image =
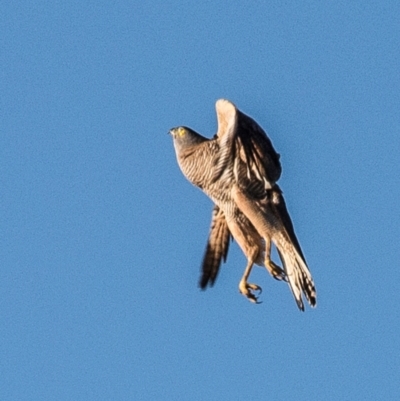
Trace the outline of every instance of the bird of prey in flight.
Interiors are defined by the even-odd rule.
[[[222,261],[226,261],[230,239],[233,237],[247,258],[247,264],[242,278],[239,283],[239,292],[256,304],[262,287],[247,281],[254,264],[265,266],[274,279],[287,281],[299,308],[304,311],[303,295],[311,306],[316,306],[316,290],[286,207],[282,192],[277,183],[281,173],[280,156],[274,149],[270,140],[261,127],[251,118],[239,110],[228,100],[221,99],[216,102],[218,130],[215,136],[211,139],[206,138],[186,127],[182,126],[171,129],[177,160],[182,172],[189,181],[207,194],[214,203],[210,232],[203,260],[199,285],[203,289],[214,284]],[[273,242],[277,250],[282,264],[281,268],[271,260],[271,246]]]

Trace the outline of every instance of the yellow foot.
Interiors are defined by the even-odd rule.
[[[265,265],[272,277],[279,281],[283,281],[282,280],[287,282],[287,279],[286,274],[283,269],[278,266],[271,260],[266,260],[265,263]]]
[[[239,284],[239,290],[242,295],[243,295],[252,302],[257,304],[262,303],[258,301],[258,297],[261,293],[262,292],[262,288],[255,284],[245,282],[247,281],[242,280]],[[251,291],[258,291],[259,293],[257,296]]]

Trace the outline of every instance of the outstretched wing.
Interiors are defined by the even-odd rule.
[[[283,228],[288,236],[291,244],[295,249],[300,257],[297,260],[298,267],[296,270],[297,274],[289,274],[288,279],[289,285],[294,296],[297,304],[300,310],[305,310],[301,296],[302,291],[311,306],[316,306],[316,290],[302,250],[294,231],[294,227],[286,206],[281,189],[276,183],[274,187],[270,192],[268,196],[273,213],[277,216],[283,225]],[[290,256],[286,255],[287,250],[283,247],[283,248],[276,247],[285,270],[287,273],[289,267],[286,262],[286,260],[290,260]]]
[[[240,187],[245,188],[256,193],[260,192],[260,196],[265,196],[265,190],[270,189],[279,178],[281,174],[280,156],[274,149],[270,140],[262,128],[251,118],[240,111],[228,100],[221,99],[216,102],[216,107],[218,123],[218,128],[217,137],[219,141],[220,149],[220,154],[213,178],[217,179],[227,167],[232,166],[235,178]]]
[[[225,263],[229,248],[229,241],[231,236],[227,224],[224,213],[219,207],[215,205],[212,214],[212,218],[209,236],[202,264],[200,281],[199,282],[199,286],[204,290],[208,285],[213,286],[218,274],[222,259]]]

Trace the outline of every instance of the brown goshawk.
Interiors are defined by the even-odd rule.
[[[214,285],[222,260],[226,261],[230,238],[233,237],[247,258],[247,264],[242,278],[239,284],[239,291],[251,301],[258,303],[257,292],[261,292],[261,287],[247,281],[254,264],[265,266],[274,279],[287,281],[300,310],[304,310],[303,294],[311,306],[316,306],[316,292],[312,277],[297,239],[281,190],[276,183],[281,174],[280,156],[274,149],[270,140],[260,126],[251,118],[240,111],[228,100],[221,99],[216,102],[218,126],[217,134],[211,139],[206,138],[186,127],[178,127],[170,130],[173,140],[178,163],[182,172],[189,181],[207,194],[214,203],[210,232],[202,265],[202,272],[199,284],[202,289]],[[282,269],[271,260],[271,242],[275,245],[282,263]]]

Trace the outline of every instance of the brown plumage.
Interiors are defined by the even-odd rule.
[[[200,285],[203,289],[214,284],[222,261],[226,260],[231,235],[247,257],[247,264],[239,286],[239,291],[252,302],[258,302],[255,291],[261,291],[260,287],[247,281],[254,263],[265,266],[274,278],[288,282],[299,309],[304,310],[303,293],[311,306],[316,306],[316,293],[312,278],[294,231],[280,188],[276,183],[281,174],[280,158],[266,134],[255,121],[237,109],[231,102],[221,99],[216,104],[218,123],[218,132],[213,139],[205,138],[186,127],[173,128],[170,132],[173,137],[178,163],[183,173],[189,181],[204,191],[215,203],[209,237],[203,261]],[[271,260],[271,241],[276,246],[283,266],[283,270]]]
[[[225,263],[226,262],[231,235],[223,212],[217,205],[215,205],[212,214],[212,218],[209,236],[202,264],[202,274],[198,285],[204,290],[208,285],[213,286],[218,274],[222,259]]]

